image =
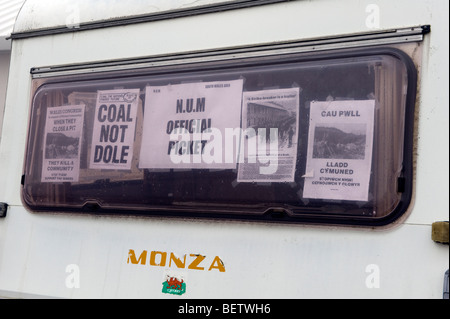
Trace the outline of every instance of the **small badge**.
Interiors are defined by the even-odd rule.
[[[183,276],[179,274],[170,273],[166,273],[165,276],[165,281],[161,284],[163,285],[162,292],[164,293],[176,295],[181,295],[185,293],[186,291],[186,283]]]

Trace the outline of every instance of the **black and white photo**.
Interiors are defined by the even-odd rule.
[[[316,125],[314,133],[313,158],[342,159],[364,159],[365,155],[366,135],[367,125],[359,123],[349,123],[345,124],[337,123],[333,123],[329,124]]]

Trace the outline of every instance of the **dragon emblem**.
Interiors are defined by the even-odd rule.
[[[184,282],[183,278],[180,282],[177,278],[171,277],[169,277],[166,281],[168,290],[169,289],[176,289],[181,290],[182,288],[182,283]]]

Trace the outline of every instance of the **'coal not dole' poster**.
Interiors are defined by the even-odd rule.
[[[130,170],[133,156],[133,147],[135,135],[136,119],[139,97],[139,89],[121,89],[117,90],[112,90],[98,91],[92,136],[92,140],[90,158],[90,169],[111,169]]]
[[[304,177],[304,187],[303,198],[342,200],[367,201],[369,197],[369,189],[372,160],[375,100],[347,100],[345,101],[334,101],[310,102],[310,120],[306,169]]]
[[[139,164],[139,168],[160,169],[231,169],[236,168],[236,159],[238,151],[237,143],[226,144],[225,133],[240,130],[240,122],[243,79],[238,80],[209,82],[186,83],[160,86],[147,86],[146,90],[142,140]]]

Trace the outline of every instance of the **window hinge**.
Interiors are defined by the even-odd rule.
[[[443,299],[449,299],[449,270],[448,269],[445,273],[444,278],[443,297]]]
[[[441,221],[439,222],[434,222],[432,225],[432,240],[438,243],[447,244],[449,244],[449,222],[447,221]]]
[[[6,203],[0,202],[0,218],[2,218],[6,217],[8,205]]]

